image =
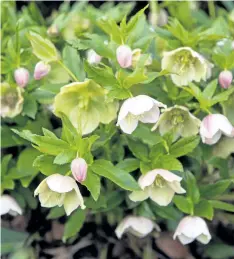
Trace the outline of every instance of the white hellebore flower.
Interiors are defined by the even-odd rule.
[[[96,53],[93,49],[89,49],[91,50],[88,50],[87,55],[87,60],[89,64],[99,64],[101,61],[102,57]]]
[[[0,215],[3,215],[8,213],[13,216],[16,216],[18,214],[22,215],[22,210],[14,198],[9,195],[2,195],[0,198]]]
[[[81,205],[81,209],[85,209],[83,198],[76,183],[74,179],[68,176],[64,176],[59,174],[53,174],[42,181],[35,191],[33,195],[39,195],[39,199],[42,207],[50,208],[56,206],[60,206],[58,207],[64,206],[65,211],[68,216],[76,209]]]
[[[146,236],[153,231],[154,227],[155,229],[156,227],[157,231],[161,231],[160,230],[159,226],[149,219],[141,216],[127,216],[120,222],[115,231],[117,237],[120,239],[125,232],[129,232],[134,235],[138,237],[142,238]]]
[[[162,61],[162,69],[170,72],[172,81],[178,86],[185,86],[189,83],[193,81],[200,82],[202,79],[205,80],[211,76],[211,69],[213,65],[206,60],[203,56],[193,50],[189,47],[182,47],[172,51],[164,53]]]
[[[120,109],[119,115],[118,116],[118,120],[117,124],[125,133],[130,134],[137,128],[138,122],[139,121],[143,122],[144,123],[156,123],[158,120],[160,115],[160,111],[159,107],[163,107],[166,108],[166,105],[163,104],[148,96],[144,95],[138,95],[140,96],[133,97],[126,100],[125,100]]]
[[[197,240],[203,244],[208,244],[211,239],[211,236],[208,229],[206,222],[202,218],[195,216],[185,216],[180,222],[177,228],[173,237],[175,240],[178,235],[178,238],[182,244],[186,245],[192,242],[196,239]]]
[[[142,190],[140,191],[133,191],[129,196],[130,199],[135,202],[140,201],[146,200],[148,198],[152,199],[156,203],[161,206],[167,206],[172,200],[175,193],[177,193],[182,194],[186,192],[181,186],[180,181],[183,179],[167,170],[161,169],[155,169],[139,177],[138,183],[139,185]]]
[[[230,137],[234,137],[234,129],[232,125],[229,121],[224,115],[220,114],[210,114],[203,119],[201,123],[200,131],[201,139],[202,137],[202,142],[207,144],[212,145],[218,142],[221,137],[222,133],[227,136]]]

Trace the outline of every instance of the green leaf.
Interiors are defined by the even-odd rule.
[[[155,169],[155,167],[168,170],[183,171],[183,166],[179,160],[170,155],[163,155],[165,156],[160,156],[157,160],[153,162],[153,166]]]
[[[130,150],[133,154],[134,156],[143,161],[148,161],[149,150],[147,145],[146,145],[139,141],[133,140],[135,139],[127,138],[127,140],[128,146]]]
[[[213,208],[217,209],[226,210],[224,211],[234,212],[234,205],[232,204],[227,203],[225,202],[214,200],[209,200],[209,202],[212,206]]]
[[[12,159],[12,155],[11,154],[7,154],[9,155],[5,155],[2,159],[1,162],[1,166],[0,170],[1,172],[1,176],[3,176],[7,173],[9,164],[11,159]]]
[[[157,205],[155,202],[151,201],[148,201],[150,202],[150,207],[153,212],[160,217],[164,219],[175,220],[179,220],[180,216],[181,216],[179,212],[172,206],[171,205],[167,206],[166,207]]]
[[[204,255],[209,258],[216,259],[222,259],[233,258],[234,256],[234,251],[233,246],[228,245],[224,244],[214,244],[212,243],[207,246],[204,252],[205,252]]]
[[[21,247],[27,238],[28,236],[28,234],[24,232],[18,232],[5,228],[1,228],[1,255],[3,255],[14,251]]]
[[[121,169],[128,173],[132,172],[138,169],[140,165],[140,164],[139,160],[132,158],[128,158],[126,159],[125,159],[117,164],[116,167],[120,168]]]
[[[194,215],[206,218],[210,220],[214,219],[213,218],[213,214],[214,214],[213,208],[209,201],[205,200],[201,200],[198,204],[195,205],[194,211]]]
[[[92,170],[90,168],[87,173],[87,177],[85,181],[81,183],[83,184],[82,185],[86,186],[87,188],[90,192],[94,200],[97,201],[100,194],[101,187],[100,178],[98,175],[94,174]]]
[[[76,153],[78,153],[74,150],[70,149],[69,150],[65,150],[58,154],[55,158],[53,162],[55,164],[62,165],[68,163],[69,163],[74,159],[76,158]]]
[[[139,207],[137,207],[137,215],[152,219],[153,220],[157,219],[156,218],[149,205],[146,201],[145,201],[141,203]]]
[[[42,38],[39,34],[32,32],[30,32],[28,36],[28,40],[29,39],[33,49],[33,53],[41,60],[47,62],[55,61],[59,60],[59,57],[56,49],[54,45],[50,40]]]
[[[83,225],[83,224],[85,221],[86,211],[84,210],[78,209],[74,212],[73,212],[71,216],[70,216],[65,224],[64,232],[62,240],[64,241],[62,242],[66,242],[68,238],[70,238],[78,234]]]
[[[27,176],[34,176],[38,173],[38,169],[33,167],[33,162],[40,153],[36,150],[32,148],[25,148],[20,154],[17,163],[17,173],[18,177],[16,178],[21,178]]]
[[[26,96],[28,97],[24,98],[24,102],[22,114],[23,116],[25,115],[29,117],[30,118],[35,119],[35,118],[37,111],[38,108],[36,100],[31,96]]]
[[[50,209],[50,211],[46,218],[46,219],[50,220],[48,219],[56,219],[61,217],[65,215],[65,211],[63,207],[59,207],[57,206],[55,207]]]
[[[70,169],[70,164],[59,165],[52,163],[54,162],[54,158],[53,156],[45,155],[40,155],[34,160],[33,165],[35,167],[39,170],[41,171],[41,173],[47,176],[49,176],[55,173],[63,174],[63,175],[67,173]]]
[[[137,183],[133,177],[129,174],[124,171],[123,170],[116,167],[110,162],[105,160],[97,160],[92,164],[91,168],[95,173],[106,178],[110,180],[122,188],[126,190],[130,190],[131,191],[135,190],[139,190],[139,187]]]
[[[170,149],[170,155],[174,156],[175,157],[180,157],[185,155],[191,152],[196,148],[200,141],[200,137],[196,136],[192,136],[190,137],[182,138],[172,145]]]
[[[221,180],[215,183],[204,185],[200,187],[201,198],[202,197],[208,199],[213,198],[219,195],[220,195],[227,190],[230,185],[233,181],[234,180]]]
[[[193,205],[190,200],[185,197],[179,195],[175,195],[173,199],[173,201],[178,209],[184,213],[189,214],[191,214],[193,211]]]
[[[186,191],[187,195],[195,205],[196,204],[199,202],[200,198],[200,193],[198,188],[196,179],[194,175],[191,172],[187,171],[183,173],[183,178],[186,183]]]
[[[205,87],[205,88],[202,94],[205,99],[211,99],[213,96],[216,90],[218,84],[218,80],[216,79],[212,81]]]
[[[77,50],[68,45],[67,44],[63,50],[63,62],[78,79],[79,81],[83,81],[85,78],[85,74],[82,61],[79,54],[78,54]]]

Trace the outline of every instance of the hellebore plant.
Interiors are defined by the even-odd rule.
[[[167,231],[173,231],[176,238],[184,245],[196,240],[206,245],[216,233],[216,222],[222,221],[232,225],[231,215],[234,211],[232,192],[233,188],[234,116],[234,88],[232,84],[234,67],[233,30],[233,14],[223,7],[222,12],[212,1],[208,4],[211,17],[187,1],[164,3],[150,2],[149,22],[145,13],[146,7],[130,17],[133,12],[134,3],[104,4],[98,9],[88,3],[77,2],[72,5],[67,0],[46,20],[40,14],[40,6],[34,1],[17,13],[14,5],[5,1],[3,5],[3,18],[1,66],[2,167],[1,214],[26,214],[26,218],[34,221],[34,214],[30,210],[36,211],[39,217],[64,223],[63,241],[72,245],[81,241],[86,230],[79,232],[86,222],[98,230],[89,233],[98,252],[94,257],[108,253],[109,258],[146,258],[149,251],[152,258],[158,257],[157,251],[151,248],[152,238],[160,238],[160,226]],[[139,242],[145,246],[134,254],[112,255],[118,244],[127,251],[126,246],[137,247],[136,239],[131,234],[144,239]],[[118,239],[124,238],[124,244],[106,235],[103,221],[115,234]],[[98,250],[104,245],[97,240],[101,232],[105,241],[105,252]],[[221,238],[217,235],[211,245],[215,247],[217,239],[221,243]],[[204,258],[200,254],[201,249],[198,244],[197,254],[199,258]],[[15,20],[8,21],[14,13]],[[41,233],[40,225],[35,232]],[[109,243],[115,248],[109,250]]]

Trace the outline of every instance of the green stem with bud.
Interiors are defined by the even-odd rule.
[[[79,82],[79,80],[72,72],[61,60],[56,61],[63,67],[72,78],[75,82]]]

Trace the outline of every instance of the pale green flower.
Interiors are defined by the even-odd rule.
[[[106,91],[101,86],[97,84],[92,80],[89,79],[84,82],[77,82],[66,85],[60,89],[60,93],[56,95],[54,102],[54,112],[58,117],[60,112],[66,114],[72,123],[77,129],[81,129],[82,134],[88,134],[95,130],[99,125],[101,123],[107,124],[116,118],[118,107],[118,102],[106,102]]]
[[[6,117],[12,118],[20,114],[23,108],[23,102],[22,91],[23,91],[20,87],[16,86],[10,86],[7,82],[3,82],[0,86],[1,90],[1,117],[5,118]]]
[[[211,75],[211,69],[213,65],[206,60],[203,56],[193,50],[189,47],[182,47],[172,51],[164,53],[162,61],[162,69],[170,72],[172,81],[178,86],[184,86],[188,85],[192,81],[200,82],[202,80],[206,81]]]
[[[154,126],[152,130],[159,128],[159,131],[161,135],[163,135],[168,132],[172,130],[174,131],[175,137],[176,138],[180,137],[178,136],[187,137],[196,135],[199,131],[200,124],[200,120],[190,113],[188,109],[186,107],[180,106],[175,105],[175,106],[164,110],[155,126]]]
[[[64,176],[59,174],[53,174],[42,181],[35,191],[33,195],[39,195],[39,199],[42,207],[46,207],[49,208],[57,206],[64,206],[65,211],[68,216],[76,209],[80,206],[82,210],[86,208],[84,204],[83,198],[76,183],[74,179],[68,176]]]

